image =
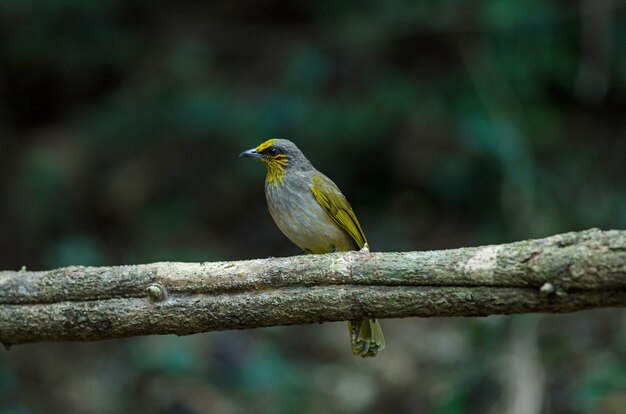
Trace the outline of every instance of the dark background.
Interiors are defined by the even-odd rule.
[[[166,261],[234,260],[299,253],[274,225],[264,205],[262,164],[237,158],[238,153],[272,137],[292,138],[315,165],[340,186],[355,209],[374,251],[425,250],[500,243],[589,228],[626,228],[626,4],[617,0],[547,1],[462,0],[414,1],[158,1],[0,0],[0,269],[45,269],[68,265],[110,265]],[[448,319],[442,318],[383,321],[388,347],[377,359],[352,358],[345,323],[213,333],[183,337],[143,337],[97,343],[33,344],[0,351],[0,414],[50,413],[386,413],[623,413],[626,406],[626,321],[623,310],[601,310],[573,314]]]

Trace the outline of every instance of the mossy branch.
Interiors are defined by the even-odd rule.
[[[569,312],[592,308],[626,306],[626,231],[602,231],[594,229],[581,232],[562,234],[547,238],[500,245],[425,252],[383,253],[365,253],[353,252],[215,263],[165,263],[112,267],[70,267],[47,271],[0,271],[0,342],[8,345],[29,342],[65,340],[82,341],[153,334],[171,334],[184,335],[208,331],[360,319],[367,317],[383,318],[449,316],[475,316],[535,312]]]

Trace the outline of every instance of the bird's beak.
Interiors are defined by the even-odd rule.
[[[242,157],[259,158],[263,157],[263,155],[257,152],[256,149],[251,149],[244,151],[239,154],[240,159]]]

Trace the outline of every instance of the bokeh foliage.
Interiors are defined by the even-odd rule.
[[[298,253],[273,225],[263,203],[262,166],[236,157],[239,152],[273,136],[293,139],[320,170],[331,176],[349,197],[375,250],[433,249],[503,242],[593,227],[626,228],[626,8],[622,1],[511,1],[496,0],[259,2],[23,0],[0,0],[0,264],[3,269],[122,264],[168,260],[230,260]],[[217,333],[184,338],[141,338],[98,344],[27,345],[0,354],[0,413],[77,412],[227,412],[371,412],[466,413],[505,412],[517,401],[515,384],[539,383],[541,410],[554,413],[621,412],[626,404],[626,327],[622,311],[601,311],[562,316],[385,321],[389,349],[373,362],[350,357],[344,324]],[[519,360],[534,369],[517,371]]]

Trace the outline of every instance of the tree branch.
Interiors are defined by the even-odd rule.
[[[0,271],[0,341],[6,345],[51,340],[93,340],[151,334],[172,334],[183,335],[215,330],[240,329],[279,325],[304,324],[375,317],[382,318],[448,316],[478,316],[533,312],[571,312],[590,308],[626,306],[626,231],[591,230],[502,245],[427,252],[377,253],[352,252],[215,263],[165,263],[112,267],[70,267],[47,271]]]

